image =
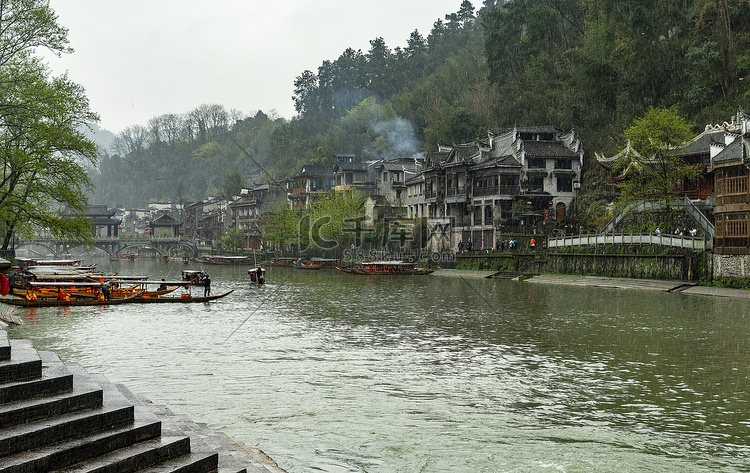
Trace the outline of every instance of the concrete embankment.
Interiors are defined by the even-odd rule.
[[[104,376],[87,373],[79,364],[63,361],[52,352],[37,351],[28,340],[10,340],[4,330],[0,330],[0,471],[105,471],[113,473],[129,472],[258,473],[285,473],[273,461],[259,450],[247,446],[190,419],[134,395],[124,386],[112,384]]]
[[[556,274],[543,274],[523,280],[524,282],[542,284],[556,284],[593,287],[600,287],[644,290],[666,292],[679,292],[684,294],[740,298],[745,299],[750,299],[750,290],[743,289],[723,288],[690,284],[680,281],[645,279],[615,278],[592,276],[564,275]]]
[[[678,292],[686,294],[750,299],[750,290],[744,289],[726,288],[707,286],[676,280],[638,279],[595,276],[586,276],[548,273],[534,275],[530,273],[526,274],[481,270],[463,270],[441,269],[431,274],[432,277],[452,277],[468,279],[483,279],[487,278],[504,279],[521,279],[525,282],[540,284],[550,284],[627,289],[632,289],[663,292]]]

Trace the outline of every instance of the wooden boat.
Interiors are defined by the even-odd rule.
[[[40,260],[28,258],[16,258],[18,265],[22,267],[45,266],[59,266],[82,267],[82,260],[63,259],[55,260]]]
[[[313,257],[309,259],[309,263],[323,269],[334,269],[338,265],[339,261],[338,259]]]
[[[23,298],[6,298],[0,299],[0,301],[10,305],[24,307],[59,307],[82,306],[98,306],[113,305],[133,302],[140,294],[140,292],[126,298],[104,300],[94,299],[71,298],[70,300],[64,300],[43,298],[34,300],[30,300]]]
[[[306,262],[299,260],[297,264],[297,269],[306,270],[315,270],[320,269],[320,265],[310,262]]]
[[[220,295],[202,296],[195,296],[184,294],[180,297],[168,296],[170,297],[138,297],[131,300],[130,303],[185,303],[204,302],[208,302],[220,299],[232,293],[233,289]]]
[[[361,262],[355,263],[351,266],[342,268],[336,267],[339,271],[351,274],[396,276],[394,275],[426,275],[432,273],[434,270],[417,267],[417,263],[413,263],[400,261],[379,261],[377,262]]]
[[[202,285],[204,280],[209,277],[206,272],[198,270],[183,270],[181,273],[183,284],[187,283],[197,285]]]
[[[265,280],[265,269],[260,267],[256,267],[258,268],[253,268],[248,270],[248,274],[250,275],[250,280],[251,284],[256,284],[260,285],[264,284]]]
[[[292,257],[280,257],[278,258],[273,258],[268,260],[267,264],[271,266],[292,267],[296,267],[298,258]]]
[[[232,256],[210,255],[200,257],[198,262],[210,264],[225,265],[230,265],[247,264],[249,260],[247,256]]]

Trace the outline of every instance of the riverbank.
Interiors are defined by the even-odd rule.
[[[678,292],[686,294],[750,299],[750,290],[705,286],[677,281],[646,279],[614,278],[608,277],[553,274],[542,274],[525,279],[524,282],[542,284],[557,284],[592,287],[602,287],[622,289],[633,289],[666,292]]]

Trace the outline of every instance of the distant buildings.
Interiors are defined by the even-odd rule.
[[[489,135],[487,139],[472,143],[440,148],[438,152],[428,154],[421,174],[406,181],[408,214],[410,218],[426,218],[431,227],[440,227],[440,232],[433,232],[430,243],[432,250],[456,250],[459,242],[471,238],[473,249],[489,249],[494,247],[498,231],[522,231],[524,226],[531,228],[543,221],[563,222],[573,204],[580,188],[584,152],[574,132],[565,132],[550,126],[514,129],[499,135]]]
[[[331,192],[357,191],[366,197],[364,226],[373,226],[381,220],[412,220],[425,218],[432,229],[431,248],[437,250],[456,249],[459,241],[472,239],[475,249],[491,248],[499,231],[529,229],[543,221],[564,221],[576,198],[580,185],[583,151],[574,132],[565,132],[550,126],[515,129],[472,143],[440,147],[439,151],[420,157],[360,162],[351,154],[335,154],[332,165],[306,165],[288,181],[242,189],[240,195],[227,198],[219,196],[181,206],[169,203],[152,204],[147,211],[122,211],[125,235],[153,234],[160,221],[169,222],[168,229],[162,228],[159,232],[170,232],[198,242],[215,242],[230,229],[238,229],[242,237],[242,248],[263,248],[262,216],[278,205],[288,205],[296,211],[310,210],[316,198]]]

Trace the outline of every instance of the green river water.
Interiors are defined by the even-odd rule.
[[[76,362],[159,403],[264,451],[289,473],[300,472],[750,472],[750,304],[747,300],[616,289],[539,285],[516,281],[427,276],[372,278],[322,270],[268,269],[266,286],[249,286],[245,267],[209,266],[213,293],[235,289],[229,297],[209,304],[163,304],[17,310],[26,325],[9,328],[10,337],[32,339],[36,348],[55,351],[64,360]],[[99,263],[99,268],[124,274],[176,278],[185,265],[146,260]]]

